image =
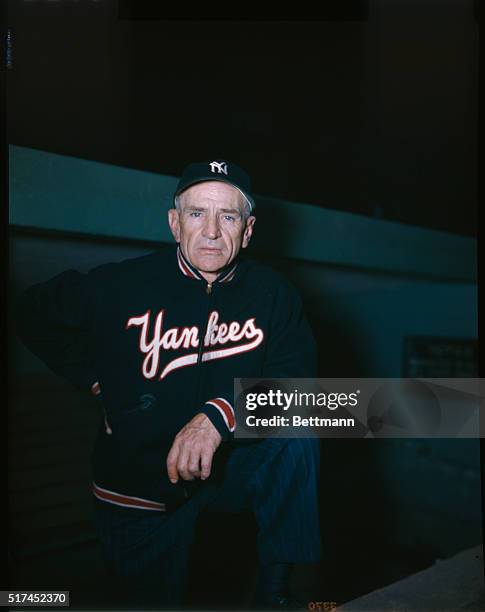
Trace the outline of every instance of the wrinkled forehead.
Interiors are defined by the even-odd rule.
[[[245,205],[245,197],[237,188],[227,183],[220,181],[204,181],[195,184],[184,190],[180,195],[180,203],[186,206],[203,205],[215,204],[225,208],[236,208],[242,211]]]

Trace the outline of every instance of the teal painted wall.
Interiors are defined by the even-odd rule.
[[[165,219],[178,178],[99,163],[16,146],[10,146],[9,182],[10,186],[10,221],[12,225],[27,226],[111,237],[158,241],[171,241]],[[435,276],[442,278],[474,281],[476,277],[476,241],[469,238],[332,210],[332,201],[327,209],[302,203],[288,202],[257,196],[258,216],[253,248],[269,256],[284,256],[307,261],[371,269],[396,273]]]

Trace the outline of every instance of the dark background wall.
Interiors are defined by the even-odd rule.
[[[178,176],[187,160],[223,156],[243,163],[254,177],[255,192],[474,236],[476,230],[478,24],[474,0],[444,0],[440,2],[409,0],[326,3],[327,19],[284,21],[216,20],[206,20],[130,19],[114,0],[76,2],[35,0],[31,2],[11,2],[9,21],[13,37],[12,68],[8,71],[9,143]],[[138,2],[138,16],[153,15]]]

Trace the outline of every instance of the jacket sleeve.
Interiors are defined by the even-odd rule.
[[[298,291],[283,279],[279,284],[274,296],[273,309],[267,334],[265,357],[261,377],[268,378],[311,378],[317,376],[316,344],[309,325],[304,314],[301,300]],[[233,440],[236,426],[235,415],[233,404],[233,380],[231,379],[227,388],[221,388],[219,395],[208,400],[202,410],[211,420],[213,424],[222,436],[223,441]]]
[[[92,336],[94,313],[94,302],[91,276],[74,270],[68,270],[47,281],[31,286],[16,299],[14,316],[17,334],[29,350],[37,356],[54,372],[81,390],[89,390],[96,381],[93,369]]]

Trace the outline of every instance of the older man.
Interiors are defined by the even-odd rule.
[[[267,267],[239,256],[249,243],[255,226],[254,203],[248,176],[238,165],[219,160],[190,164],[183,173],[174,195],[174,208],[168,211],[168,222],[177,246],[164,248],[145,256],[97,267],[85,275],[72,269],[29,289],[19,298],[17,312],[19,336],[50,368],[80,388],[90,390],[100,400],[104,413],[93,452],[93,490],[96,501],[95,516],[108,569],[122,605],[177,605],[184,602],[190,549],[197,515],[202,511],[253,510],[257,522],[259,567],[254,601],[255,607],[289,607],[289,580],[292,564],[319,561],[320,553],[317,499],[319,440],[271,439],[245,444],[234,439],[233,380],[237,377],[309,377],[315,375],[315,346],[296,291],[282,276]]]

